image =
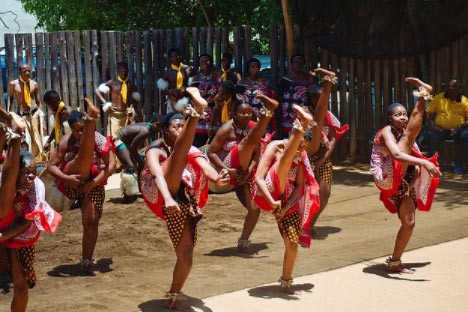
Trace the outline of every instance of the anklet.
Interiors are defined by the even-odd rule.
[[[239,238],[238,241],[238,247],[243,248],[249,248],[251,244],[251,241],[249,240],[244,240]]]
[[[188,105],[185,110],[185,114],[186,114],[191,117],[205,118],[205,114],[204,112],[200,113],[196,111],[194,107],[190,105]]]
[[[295,119],[293,123],[293,129],[297,130],[298,131],[304,132],[305,131],[304,128],[299,120],[300,119]]]
[[[285,280],[280,277],[278,281],[281,285],[281,288],[291,288],[293,283],[293,279],[292,278],[289,280]]]
[[[181,292],[167,292],[166,294],[166,298],[167,298],[174,301],[179,300],[185,300],[188,298]]]
[[[265,107],[266,106],[262,106],[259,111],[259,113],[262,117],[263,116],[270,118],[273,117],[273,112]]]
[[[401,260],[393,260],[392,257],[388,257],[385,262],[386,262],[388,268],[389,267],[396,267],[401,265]]]
[[[337,77],[336,76],[328,75],[324,75],[321,80],[321,82],[327,81],[333,84],[334,85],[336,85],[337,81]]]
[[[426,100],[432,100],[433,98],[433,97],[424,87],[420,87],[419,90],[419,91],[414,90],[414,95],[419,98],[421,97],[425,99]]]

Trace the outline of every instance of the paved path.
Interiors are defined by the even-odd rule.
[[[468,265],[468,238],[452,241],[410,251],[405,253],[405,259],[407,266],[416,269],[415,274],[405,274],[387,273],[383,264],[385,258],[380,258],[359,263],[333,270],[296,278],[294,282],[298,294],[293,296],[286,295],[278,291],[278,283],[262,285],[221,295],[203,299],[204,305],[203,309],[193,308],[197,311],[220,311],[224,312],[237,311],[267,312],[282,311],[320,311],[324,312],[343,311],[396,311],[435,312],[468,311]]]

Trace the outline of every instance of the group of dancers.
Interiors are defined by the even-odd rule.
[[[197,224],[203,216],[202,209],[208,201],[209,184],[233,186],[247,213],[238,246],[240,252],[253,254],[249,238],[255,227],[261,210],[268,211],[274,216],[284,243],[284,258],[279,283],[282,291],[293,295],[293,271],[299,245],[309,248],[314,224],[330,195],[331,169],[329,150],[346,131],[327,110],[331,91],[336,83],[335,73],[318,67],[312,73],[320,78],[322,86],[308,89],[307,105],[292,104],[291,123],[288,137],[274,140],[271,132],[274,115],[280,105],[278,101],[264,92],[235,92],[235,87],[228,83],[221,84],[222,93],[213,94],[214,112],[220,118],[227,118],[216,131],[205,153],[193,145],[198,130],[209,105],[205,96],[196,85],[168,93],[172,96],[181,94],[188,99],[187,103],[167,113],[160,124],[162,136],[146,147],[144,161],[139,180],[141,195],[150,209],[165,222],[176,254],[172,283],[167,294],[169,308],[175,308],[178,301],[183,298],[182,289],[192,268],[194,249],[197,239]],[[37,175],[34,157],[20,151],[20,137],[26,126],[21,118],[14,113],[1,110],[0,143],[6,150],[1,171],[0,197],[7,199],[0,202],[0,268],[12,276],[14,288],[12,311],[26,310],[28,288],[34,286],[33,247],[40,230],[54,232],[61,218],[44,200],[44,187]],[[422,126],[425,100],[429,98],[432,87],[415,78],[407,78],[406,82],[418,91],[418,99],[410,118],[401,104],[393,104],[388,111],[389,124],[376,135],[371,160],[371,170],[385,206],[393,213],[397,212],[401,223],[392,255],[387,261],[388,269],[394,272],[411,273],[401,262],[401,256],[411,236],[414,225],[415,209],[428,210],[432,202],[440,173],[436,158],[426,159],[418,150],[414,142]],[[96,131],[96,123],[100,110],[89,100],[85,98],[86,112],[68,111],[65,118],[71,131],[63,136],[57,135],[57,149],[51,149],[47,170],[57,179],[57,188],[69,198],[80,200],[83,226],[81,271],[90,275],[96,275],[92,258],[98,235],[98,226],[104,203],[104,183],[116,166],[110,137],[106,138]],[[65,108],[60,99],[49,94],[48,106],[61,122],[65,120],[60,114]],[[174,69],[177,83],[179,73],[183,66]]]

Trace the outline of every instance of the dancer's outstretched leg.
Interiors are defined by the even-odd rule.
[[[407,126],[403,135],[397,144],[402,152],[409,153],[414,143],[422,128],[423,120],[425,112],[425,107],[426,101],[424,97],[420,96],[417,101],[412,112],[408,122]],[[405,80],[408,84],[414,88],[418,89],[420,93],[429,95],[432,91],[432,86],[429,85],[416,78],[412,77],[405,78]]]
[[[320,146],[320,142],[324,123],[329,103],[329,99],[332,88],[335,83],[335,73],[331,71],[326,70],[322,68],[317,68],[314,70],[314,74],[319,74],[322,76],[322,80],[323,88],[316,106],[314,115],[313,117],[316,122],[316,126],[312,130],[312,139],[307,148],[308,155],[312,155],[316,153]]]
[[[308,113],[303,108],[298,105],[294,104],[293,107],[297,115],[297,118],[294,124],[294,128],[289,138],[284,151],[280,158],[275,164],[279,182],[280,192],[283,193],[285,189],[287,181],[287,176],[293,160],[294,156],[297,152],[301,143],[303,135],[309,125],[313,120],[312,116]]]
[[[26,130],[26,126],[21,117],[12,112],[10,115],[9,121],[12,131],[10,132],[3,127],[3,136],[9,136],[9,143],[6,155],[2,168],[2,172],[0,190],[0,214],[0,219],[6,216],[14,206],[14,202],[17,189],[17,180],[20,168],[20,154],[21,134]]]
[[[185,90],[190,95],[193,108],[189,108],[189,115],[188,119],[182,128],[175,142],[173,151],[166,161],[166,164],[163,169],[169,192],[174,196],[179,191],[181,178],[186,162],[189,150],[192,145],[195,135],[196,126],[204,109],[207,107],[207,103],[205,99],[201,97],[198,88],[190,87]]]
[[[265,109],[260,111],[260,117],[256,124],[249,132],[245,138],[239,143],[238,147],[239,159],[240,167],[245,170],[249,165],[254,151],[264,134],[271,118],[273,117],[273,113],[279,105],[277,101],[265,95],[258,95],[257,98],[263,102]]]
[[[93,104],[91,100],[85,98],[84,101],[86,103],[88,116],[84,120],[84,124],[80,141],[80,145],[78,153],[74,159],[70,160],[67,164],[65,172],[67,175],[76,174],[80,175],[80,180],[85,180],[89,175],[90,169],[92,165],[94,155],[95,141],[96,118],[98,118],[99,114],[99,109]]]

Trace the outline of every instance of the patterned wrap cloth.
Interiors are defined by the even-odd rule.
[[[412,190],[400,189],[403,180],[402,163],[395,160],[386,146],[381,135],[383,128],[376,133],[373,146],[370,163],[370,171],[373,176],[376,186],[380,191],[380,199],[389,212],[394,213],[398,211],[401,201],[392,196],[398,193],[405,195]],[[414,183],[410,188],[414,188],[416,201],[418,210],[423,211],[429,211],[431,207],[437,187],[439,183],[439,178],[431,177],[429,173],[424,167],[420,167],[420,174],[414,177]],[[429,158],[425,158],[421,153],[416,143],[415,143],[411,150],[411,155],[415,157],[426,159],[430,161],[438,167],[437,158],[437,154]]]
[[[238,84],[238,86],[241,86],[243,90],[243,94],[245,101],[251,104],[252,108],[257,120],[261,117],[259,112],[263,105],[263,103],[256,97],[259,95],[265,95],[271,98],[275,98],[276,97],[269,85],[268,81],[264,78],[259,78],[261,79],[256,80],[256,84],[248,85],[242,85]],[[275,127],[275,118],[271,118],[268,127],[267,132],[274,131]]]
[[[283,134],[289,133],[292,129],[294,120],[296,119],[296,114],[293,108],[293,104],[296,104],[300,106],[307,106],[307,94],[308,90],[314,83],[310,75],[306,80],[291,80],[284,77],[281,79],[279,88],[282,90],[282,99],[281,97],[280,102],[282,113],[282,123],[281,125]]]
[[[208,197],[208,180],[195,158],[202,157],[208,161],[207,157],[198,149],[192,145],[189,151],[186,164],[182,174],[181,184],[181,188],[175,199],[179,204],[181,212],[168,215],[164,214],[164,200],[159,190],[149,169],[146,164],[141,175],[140,185],[143,198],[150,209],[159,218],[166,221],[168,229],[174,248],[177,247],[184,225],[188,219],[191,223],[191,227],[194,239],[194,245],[196,242],[196,234],[197,232],[196,225],[202,215],[201,210],[206,204]],[[160,159],[163,169],[166,165],[165,158]]]
[[[314,214],[318,211],[320,206],[319,189],[306,152],[303,151],[295,156],[292,164],[288,172],[286,187],[283,194],[280,193],[278,175],[273,165],[270,168],[265,178],[268,189],[275,200],[281,199],[284,204],[295,188],[295,182],[299,166],[302,166],[305,174],[305,182],[302,191],[302,195],[290,209],[286,213],[284,217],[277,223],[282,236],[286,236],[293,242],[298,243],[310,247],[311,240],[310,229],[310,222]],[[279,211],[273,211],[267,201],[261,194],[256,184],[254,183],[252,193],[253,199],[257,206],[263,210],[271,212],[276,215]]]
[[[207,134],[210,126],[211,121],[213,118],[214,96],[216,95],[219,86],[217,82],[217,76],[214,72],[211,76],[203,76],[199,75],[200,77],[198,81],[195,81],[191,84],[195,86],[199,89],[200,93],[204,95],[203,98],[208,102],[208,106],[204,109],[204,117],[200,119],[197,125],[196,133],[200,133]]]
[[[36,283],[36,275],[34,269],[34,259],[35,255],[34,244],[38,240],[41,231],[54,233],[61,221],[61,215],[52,208],[48,204],[45,200],[45,187],[42,181],[36,176],[34,183],[26,193],[18,196],[15,200],[14,208],[5,217],[0,220],[0,233],[17,226],[26,220],[31,220],[33,221],[27,230],[13,238],[0,243],[0,270],[6,273],[11,277],[11,257],[13,254],[11,249],[15,249],[20,264],[30,288],[34,287]]]

